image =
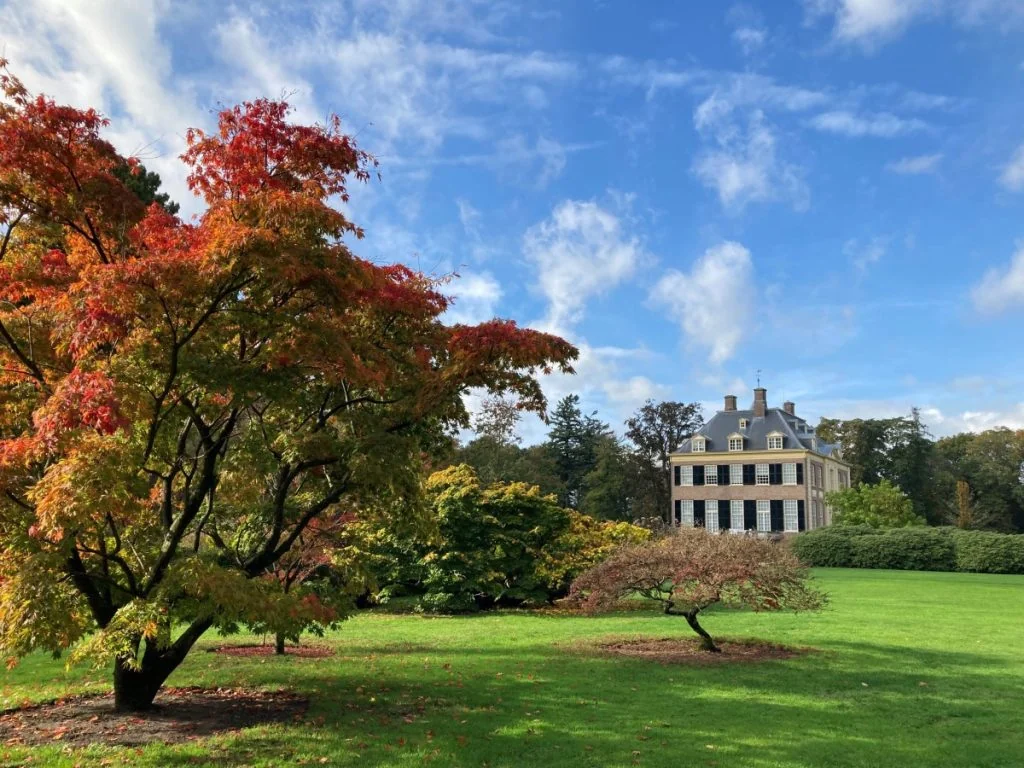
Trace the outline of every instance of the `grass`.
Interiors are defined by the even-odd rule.
[[[1024,576],[824,569],[816,572],[819,584],[832,595],[832,605],[823,614],[777,615],[724,611],[710,613],[704,625],[715,635],[815,647],[823,652],[783,661],[701,667],[665,666],[641,660],[569,654],[559,645],[609,635],[690,636],[683,619],[636,612],[593,618],[512,612],[461,618],[364,614],[327,638],[339,654],[329,659],[262,659],[226,657],[203,652],[219,641],[210,637],[171,678],[171,685],[290,686],[312,696],[307,723],[252,729],[185,746],[64,752],[59,745],[31,750],[0,747],[0,766],[31,765],[236,766],[321,765],[346,766],[634,766],[973,766],[1018,766],[1024,758],[1024,655],[1020,632],[1024,624]],[[0,707],[107,687],[105,675],[87,671],[64,672],[62,664],[39,656],[0,676]]]

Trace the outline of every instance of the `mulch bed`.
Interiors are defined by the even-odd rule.
[[[276,655],[274,645],[230,645],[210,649],[212,652],[234,656],[247,657],[264,657]],[[305,658],[321,658],[333,656],[335,652],[331,647],[324,645],[301,645],[299,646],[286,646],[284,655]]]
[[[71,697],[51,703],[17,709],[0,714],[0,743],[9,746],[33,746],[58,744],[79,747],[94,744],[125,746],[138,746],[154,743],[182,743],[218,733],[272,723],[285,723],[301,720],[308,706],[308,699],[286,691],[264,691],[249,689],[208,688],[166,688],[158,694],[153,711],[142,713],[119,713],[113,709],[113,694]]]
[[[810,653],[813,649],[792,647],[759,641],[744,641],[716,640],[716,645],[721,649],[721,653],[711,653],[702,649],[698,639],[664,638],[616,638],[588,643],[585,649],[604,655],[617,655],[643,659],[666,664],[707,665],[740,662],[753,662],[788,659]]]

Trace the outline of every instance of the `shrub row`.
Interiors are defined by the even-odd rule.
[[[955,529],[919,527],[915,528],[879,529],[866,526],[834,526],[801,534],[792,540],[793,551],[807,566],[834,567],[1024,574],[1024,535],[1017,535]]]

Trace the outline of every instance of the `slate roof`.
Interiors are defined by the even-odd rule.
[[[767,408],[765,417],[755,417],[753,410],[718,411],[695,436],[702,436],[707,440],[706,452],[728,451],[728,436],[740,433],[744,438],[744,450],[767,450],[767,438],[770,433],[777,432],[783,436],[783,449],[807,449],[824,456],[836,456],[840,446],[815,438],[814,429],[804,419],[790,414],[779,408]],[[691,440],[687,439],[678,449],[678,453],[691,453]],[[741,419],[747,419],[747,427],[743,431],[738,427]]]

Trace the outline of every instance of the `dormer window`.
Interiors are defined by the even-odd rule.
[[[742,451],[744,448],[744,439],[742,435],[736,434],[731,434],[728,439],[728,451]]]
[[[783,434],[774,431],[767,436],[767,448],[770,450],[781,450],[783,447]]]
[[[692,446],[691,450],[695,453],[702,452],[706,452],[706,442],[705,438],[701,437],[695,437],[692,441]]]
[[[742,419],[739,419],[738,428],[741,430],[746,430],[748,425],[748,420],[744,418],[740,418]]]

